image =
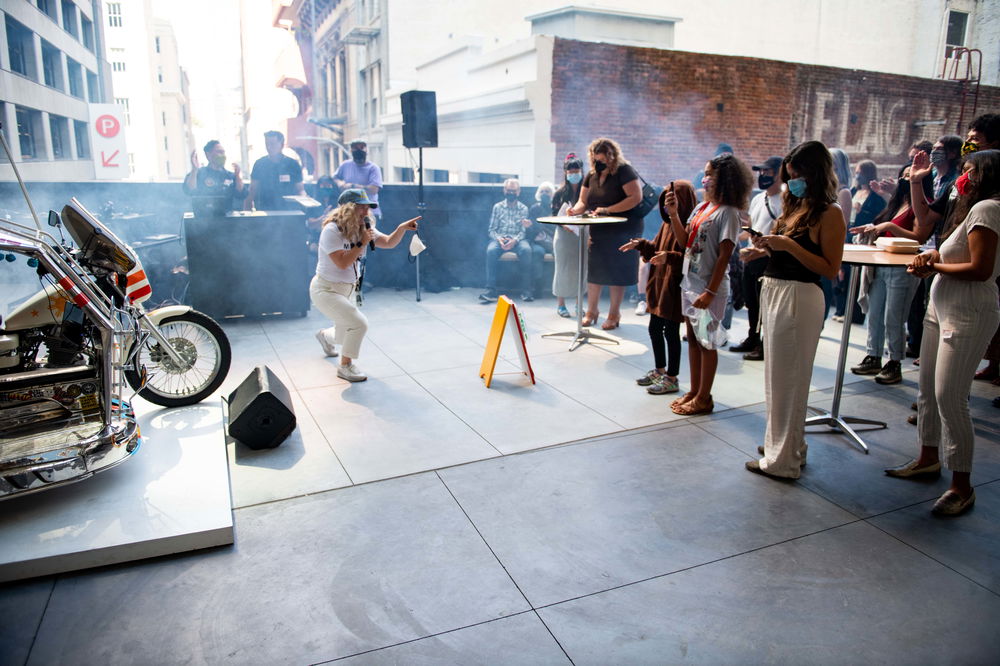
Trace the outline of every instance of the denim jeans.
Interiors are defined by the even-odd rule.
[[[526,292],[531,288],[532,272],[532,248],[526,240],[521,240],[514,246],[513,251],[518,255],[518,269],[520,273],[520,285],[522,292]],[[504,251],[496,240],[491,240],[487,246],[486,257],[486,289],[495,291],[497,287],[497,272],[499,260]]]
[[[908,316],[911,302],[918,286],[919,280],[905,271],[903,267],[876,267],[869,295],[867,355],[881,359],[884,345],[887,341],[890,361],[902,361],[905,354],[905,333],[904,326]]]

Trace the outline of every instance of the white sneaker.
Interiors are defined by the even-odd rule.
[[[635,314],[639,316],[643,316],[647,314],[647,302],[644,300],[639,302],[636,306],[635,310]]]
[[[364,381],[368,378],[352,363],[348,365],[339,365],[337,371],[337,376],[351,382],[359,382]]]
[[[322,329],[316,333],[316,338],[320,344],[324,352],[327,357],[337,357],[338,353],[334,345],[328,339],[325,329]]]

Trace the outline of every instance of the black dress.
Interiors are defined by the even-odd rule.
[[[608,214],[614,216],[627,217],[627,221],[614,224],[590,225],[591,243],[588,256],[588,282],[601,285],[624,286],[637,284],[638,252],[620,252],[618,248],[633,238],[641,236],[643,228],[643,219],[629,211]],[[629,165],[621,165],[615,174],[609,174],[602,185],[597,173],[590,171],[582,184],[588,188],[587,208],[592,210],[617,204],[627,197],[623,185],[638,179],[638,173]]]

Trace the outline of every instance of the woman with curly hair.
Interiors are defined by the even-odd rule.
[[[419,216],[401,223],[389,236],[374,228],[375,220],[368,212],[377,206],[362,189],[347,189],[338,197],[338,206],[324,219],[319,241],[319,249],[316,273],[309,287],[311,301],[322,313],[334,322],[334,327],[320,330],[316,336],[326,356],[333,357],[338,355],[334,345],[342,345],[341,361],[337,371],[339,377],[351,382],[359,382],[368,379],[353,363],[360,353],[360,347],[368,326],[367,317],[359,310],[356,296],[363,270],[362,260],[371,242],[376,247],[388,249],[397,246],[407,230],[416,230]]]
[[[713,411],[714,403],[711,393],[718,362],[717,348],[725,343],[725,331],[721,326],[730,290],[728,267],[740,230],[740,211],[746,208],[752,185],[752,176],[748,166],[731,154],[725,153],[714,158],[706,164],[702,185],[705,190],[705,202],[692,212],[686,226],[682,224],[678,211],[679,202],[675,192],[668,192],[664,197],[664,206],[668,212],[673,233],[684,248],[683,275],[681,286],[681,310],[686,318],[691,379],[691,391],[671,403],[672,412],[682,415],[706,414]]]
[[[833,160],[825,145],[817,141],[810,141],[795,147],[783,161],[780,176],[786,187],[782,199],[782,213],[776,222],[773,234],[755,238],[753,244],[769,252],[769,262],[762,279],[761,302],[763,336],[765,348],[765,388],[767,421],[764,445],[757,449],[764,457],[746,462],[747,470],[777,478],[798,478],[806,456],[805,417],[814,359],[824,319],[824,304],[820,277],[833,278],[840,270],[846,230],[844,215],[837,204],[838,182],[833,170]]]
[[[588,211],[599,216],[626,216],[627,221],[615,224],[593,225],[590,230],[590,246],[588,252],[588,267],[587,310],[582,322],[585,327],[594,324],[600,315],[598,309],[602,286],[608,285],[610,304],[608,316],[601,327],[605,330],[618,328],[620,320],[620,306],[624,296],[625,286],[636,284],[638,271],[638,258],[636,254],[618,252],[619,247],[642,232],[643,219],[633,212],[642,199],[641,185],[638,174],[625,159],[617,142],[608,138],[598,138],[589,145],[588,152],[591,170],[584,179],[578,201],[569,211],[572,216]]]
[[[974,433],[967,400],[975,371],[1000,321],[996,280],[1000,270],[1000,150],[983,150],[966,157],[962,175],[954,182],[958,197],[952,220],[958,222],[937,250],[929,250],[915,257],[908,269],[919,277],[937,274],[930,291],[930,299],[924,321],[918,396],[918,458],[901,466],[884,470],[887,475],[899,478],[924,478],[939,476],[942,464],[940,449],[944,449],[943,462],[952,472],[951,486],[933,505],[933,513],[958,516],[975,503],[975,494],[970,482],[974,442]],[[923,192],[917,185],[930,175],[930,166],[919,168],[915,163],[911,173],[911,188],[914,197]]]

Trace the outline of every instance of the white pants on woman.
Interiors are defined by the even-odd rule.
[[[924,330],[921,344],[918,401],[918,441],[921,446],[943,449],[940,459],[947,468],[954,472],[971,472],[974,440],[973,427],[968,407],[968,399],[974,374],[1000,321],[995,292],[988,283],[959,280],[938,274],[932,284],[929,304],[924,319]]]
[[[354,283],[330,282],[316,275],[311,281],[309,290],[312,303],[327,317],[334,322],[333,344],[342,345],[341,354],[353,360],[358,358],[362,341],[367,331],[368,325],[367,319],[354,303]]]
[[[819,285],[791,280],[763,277],[760,299],[761,323],[764,348],[766,409],[767,421],[764,445],[764,457],[759,460],[761,469],[772,475],[797,479],[806,456],[805,427],[806,410],[815,355],[823,324],[825,306],[823,292]]]

